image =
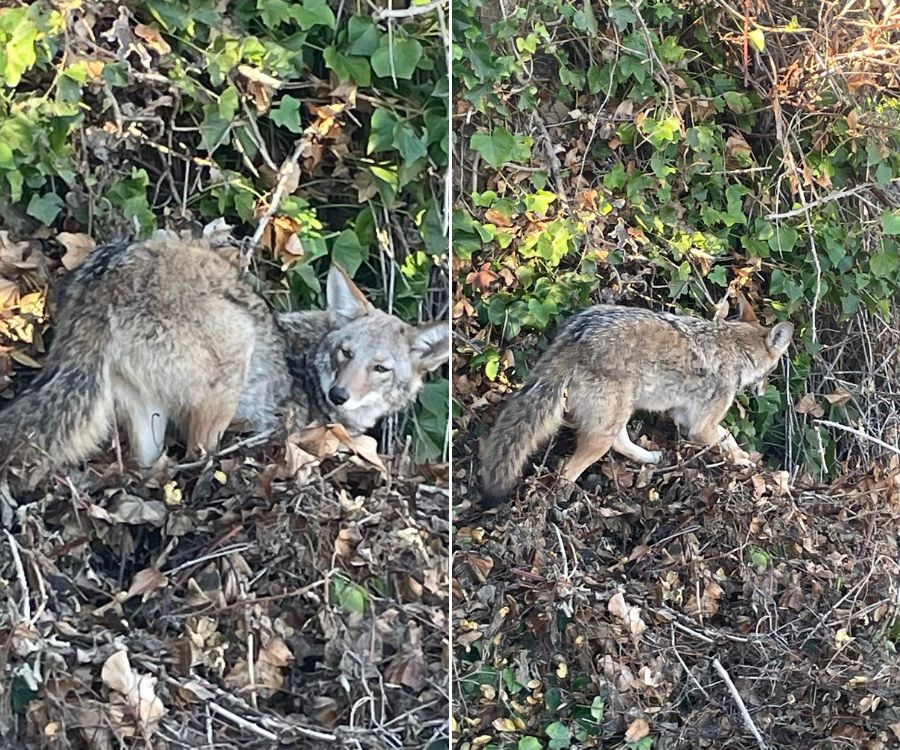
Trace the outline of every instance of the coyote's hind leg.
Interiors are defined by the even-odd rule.
[[[569,406],[573,420],[576,424],[577,444],[576,451],[566,465],[562,477],[573,483],[591,465],[602,458],[614,445],[620,433],[624,428],[631,414],[633,401],[630,393],[617,389],[606,383],[584,383],[582,388],[574,389],[569,398]],[[603,394],[602,400],[597,398],[598,391]]]
[[[707,422],[692,428],[689,432],[689,438],[694,442],[709,446],[717,445],[727,456],[731,463],[741,466],[753,465],[750,455],[740,447],[731,433],[720,424]]]

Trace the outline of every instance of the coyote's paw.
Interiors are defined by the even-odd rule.
[[[649,464],[658,464],[662,460],[663,456],[663,452],[656,450],[654,451],[647,451],[647,455],[646,459],[644,463]]]
[[[728,451],[728,459],[733,465],[744,467],[755,466],[755,463],[752,459],[749,453],[741,449]]]

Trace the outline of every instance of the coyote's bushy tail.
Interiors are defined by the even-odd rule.
[[[485,508],[493,507],[506,499],[514,487],[529,456],[543,443],[553,436],[562,425],[565,408],[565,394],[570,377],[553,371],[557,368],[549,367],[535,373],[522,389],[514,393],[502,410],[488,437],[482,442],[481,459],[483,487],[481,506]]]
[[[57,341],[42,372],[33,384],[7,408],[0,411],[0,462],[4,462],[11,456],[33,459],[50,466],[81,461],[96,448],[109,433],[113,418],[114,408],[108,363],[105,356],[107,347],[106,338],[102,332],[94,335],[92,340],[85,337],[78,341]]]

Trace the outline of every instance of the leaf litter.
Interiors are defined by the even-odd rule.
[[[900,508],[900,461],[845,477],[828,486],[788,478],[787,472],[705,465],[708,457],[682,457],[678,469],[653,475],[648,482],[618,483],[598,465],[582,489],[573,490],[544,472],[526,478],[514,502],[498,511],[477,512],[477,486],[469,485],[472,451],[462,447],[454,493],[457,516],[453,578],[453,636],[456,659],[454,723],[460,747],[515,746],[519,738],[548,736],[554,724],[583,728],[582,740],[571,747],[636,747],[644,737],[656,748],[759,748],[741,712],[736,693],[769,748],[855,747],[878,750],[896,746],[900,699],[900,672],[893,657],[900,611],[900,555],[897,519]],[[585,720],[585,706],[603,705],[602,722]],[[639,474],[622,460],[606,457],[620,472]],[[733,693],[715,666],[720,665],[734,684]]]
[[[0,692],[0,736],[13,747],[103,750],[121,747],[197,748],[211,741],[224,748],[423,747],[447,737],[448,489],[445,465],[414,467],[405,456],[379,457],[372,438],[352,438],[339,425],[304,430],[198,462],[161,461],[147,479],[119,469],[111,454],[93,461],[82,471],[50,476],[30,494],[17,489],[23,478],[7,466],[0,483],[5,535],[0,536],[0,578],[7,583],[0,623],[7,642]]]

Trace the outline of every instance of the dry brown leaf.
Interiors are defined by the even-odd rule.
[[[633,743],[637,742],[649,735],[650,729],[649,725],[643,718],[638,718],[631,723],[626,731],[625,736],[626,742]]]
[[[142,39],[146,45],[162,56],[171,52],[171,47],[162,37],[159,30],[142,24],[137,24],[134,29],[135,35]]]
[[[468,274],[466,278],[466,283],[477,289],[482,293],[490,291],[491,285],[495,283],[499,278],[497,274],[491,270],[490,263],[484,263],[477,271],[473,271]]]
[[[155,591],[168,585],[168,580],[162,572],[155,568],[146,568],[136,574],[127,593],[128,598],[141,594],[142,598],[142,602],[146,602],[150,595]]]
[[[298,445],[316,457],[320,459],[335,455],[344,447],[383,472],[388,472],[377,451],[377,441],[369,435],[350,436],[341,424],[332,424],[324,426],[316,426],[305,429],[296,434],[296,440]]]
[[[77,233],[63,232],[57,235],[56,240],[66,248],[66,252],[62,259],[62,264],[67,270],[71,271],[78,267],[84,261],[95,245],[94,239],[84,233]]]
[[[159,501],[147,500],[128,495],[121,495],[113,504],[108,515],[114,522],[137,525],[146,523],[160,528],[165,523],[168,513],[165,504]]]
[[[162,702],[156,694],[157,678],[137,673],[130,665],[127,653],[124,649],[115,652],[104,662],[101,672],[101,678],[104,684],[121,696],[130,718],[136,722],[140,731],[147,737],[157,723],[167,712]],[[124,725],[116,729],[128,731],[131,727]]]
[[[852,397],[852,392],[844,388],[840,387],[833,392],[824,396],[825,399],[831,404],[841,406],[847,403]]]
[[[752,152],[751,148],[744,137],[740,132],[734,132],[726,141],[727,153],[731,156],[737,158],[744,158],[752,161]]]
[[[19,288],[16,283],[6,278],[0,277],[0,311],[14,306],[18,303],[19,297]]]
[[[817,418],[824,416],[824,408],[818,404],[814,395],[807,393],[802,396],[797,402],[794,407],[795,412],[802,414],[809,414]]]
[[[493,567],[494,563],[493,559],[489,556],[482,556],[471,554],[467,554],[466,560],[476,577],[481,583],[485,582]]]

